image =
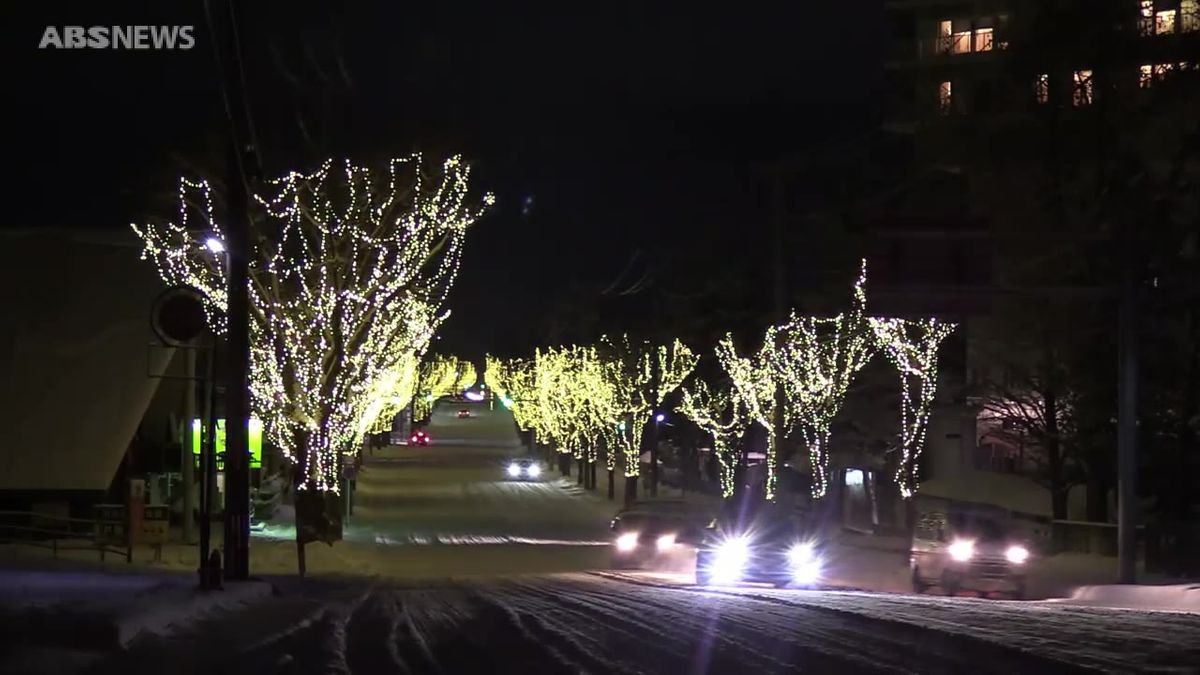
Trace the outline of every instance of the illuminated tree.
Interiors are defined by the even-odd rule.
[[[935,395],[937,380],[938,349],[942,341],[954,331],[956,325],[931,318],[916,320],[871,318],[870,323],[880,348],[900,373],[901,391],[901,461],[895,477],[903,496],[909,499],[919,486],[918,467],[917,463],[925,445],[929,417]]]
[[[850,309],[833,317],[799,317],[793,313],[785,325],[770,330],[766,340],[770,362],[785,393],[783,411],[785,431],[790,434],[799,429],[806,440],[812,475],[812,497],[824,497],[829,487],[829,452],[830,430],[834,418],[842,408],[853,378],[874,355],[874,336],[865,314],[866,265],[864,260],[860,275],[855,285]]]
[[[413,421],[425,419],[431,412],[434,401],[441,396],[462,391],[457,384],[464,378],[463,373],[468,371],[473,383],[474,369],[472,365],[452,356],[432,355],[425,358],[418,369],[417,384],[411,398],[413,409]]]
[[[777,438],[774,424],[777,405],[775,393],[776,383],[776,371],[771,362],[773,346],[770,341],[774,334],[768,330],[767,340],[757,352],[749,356],[739,356],[731,334],[727,334],[717,343],[716,357],[730,379],[732,404],[743,409],[748,417],[766,430],[768,437],[765,495],[768,500],[775,499],[777,456]]]
[[[720,473],[719,478],[722,496],[727,499],[734,494],[734,473],[737,462],[736,444],[753,421],[745,407],[737,397],[726,391],[710,390],[703,380],[697,379],[691,385],[681,388],[682,398],[677,410],[711,436],[714,444],[713,451],[717,459]]]
[[[420,155],[389,162],[384,172],[328,161],[312,174],[290,173],[267,183],[267,192],[255,195],[250,262],[251,395],[255,415],[263,420],[267,436],[296,467],[297,491],[337,492],[343,455],[351,451],[380,415],[379,399],[387,397],[411,377],[412,355],[423,352],[437,326],[446,318],[441,306],[456,276],[466,231],[481,215],[484,207],[467,205],[469,169],[457,156],[445,162],[437,177],[424,174]],[[225,265],[204,243],[222,236],[207,183],[183,180],[180,186],[180,221],[133,228],[144,243],[143,258],[154,259],[165,283],[195,286],[208,297],[210,323],[222,331],[226,306]],[[490,205],[494,198],[485,194],[482,204]]]
[[[640,472],[641,443],[644,431],[655,411],[683,382],[694,369],[699,357],[689,348],[676,338],[669,344],[653,347],[647,342],[634,344],[624,335],[616,339],[603,338],[601,348],[605,375],[611,398],[610,410],[617,417],[604,431],[611,447],[616,446],[624,457],[627,496],[632,495]],[[609,469],[615,468],[615,453],[610,452]]]

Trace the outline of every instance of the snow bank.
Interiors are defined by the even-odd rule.
[[[195,589],[196,580],[192,575],[153,573],[117,573],[98,571],[46,571],[2,570],[0,575],[0,630],[9,638],[19,636],[29,644],[50,644],[61,647],[96,650],[122,649],[142,634],[167,635],[216,613],[232,610],[272,595],[272,586],[262,582],[227,583],[225,590],[203,593]]]
[[[1173,611],[1193,613],[1200,613],[1200,584],[1150,586],[1144,585],[1113,585],[1083,586],[1075,590],[1070,598],[1050,601],[1065,604],[1162,611]]]

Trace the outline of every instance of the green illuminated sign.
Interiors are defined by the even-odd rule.
[[[263,427],[260,420],[252,418],[249,421],[249,434],[248,443],[251,457],[249,465],[253,468],[261,468]],[[226,442],[225,419],[218,419],[216,423],[216,429],[215,448],[218,455],[225,452]],[[202,428],[201,419],[193,419],[192,432],[192,449],[194,455],[200,456]]]

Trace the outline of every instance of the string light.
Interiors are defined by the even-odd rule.
[[[805,438],[812,475],[811,494],[816,500],[826,495],[829,485],[829,446],[832,421],[841,409],[853,378],[866,364],[874,353],[874,339],[865,316],[866,294],[866,263],[864,259],[854,287],[850,309],[833,317],[799,317],[793,312],[785,325],[769,330],[764,346],[775,377],[785,391],[784,426],[788,435],[799,429]]]
[[[253,195],[258,208],[249,257],[251,371],[250,392],[255,416],[263,420],[267,437],[301,470],[300,490],[338,491],[343,454],[350,452],[396,398],[404,398],[415,378],[416,361],[449,313],[440,310],[458,272],[466,231],[495,200],[489,193],[478,207],[466,205],[470,169],[458,156],[445,161],[437,179],[425,177],[420,154],[390,161],[381,175],[350,163],[328,161],[312,174],[293,172],[265,183],[266,193]],[[191,285],[206,295],[209,321],[215,331],[224,332],[227,305],[225,260],[202,243],[211,237],[227,243],[215,215],[208,183],[180,180],[180,222],[131,227],[143,241],[142,258],[154,260],[165,283]]]
[[[773,332],[768,330],[767,339],[759,351],[747,357],[739,356],[731,334],[726,334],[716,345],[716,356],[732,385],[731,394],[735,405],[745,410],[747,416],[764,428],[768,436],[768,446],[766,460],[766,472],[765,496],[769,501],[775,498],[777,481],[776,474],[777,443],[774,422],[776,412],[775,375],[771,362]]]
[[[900,375],[901,389],[901,461],[894,477],[904,498],[910,498],[919,487],[918,461],[925,445],[929,418],[936,392],[937,380],[938,349],[942,341],[954,331],[956,325],[931,318],[912,320],[892,318],[871,318],[870,323],[877,342]]]
[[[727,392],[710,390],[703,380],[697,380],[681,390],[682,396],[678,411],[711,436],[714,444],[713,451],[718,461],[720,486],[723,499],[732,496],[734,492],[734,469],[737,463],[736,445],[752,422],[750,415],[739,399]]]

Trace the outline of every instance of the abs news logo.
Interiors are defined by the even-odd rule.
[[[39,49],[142,50],[191,50],[195,45],[193,25],[173,26],[151,26],[147,25],[125,26],[69,26],[46,26],[39,44]]]

